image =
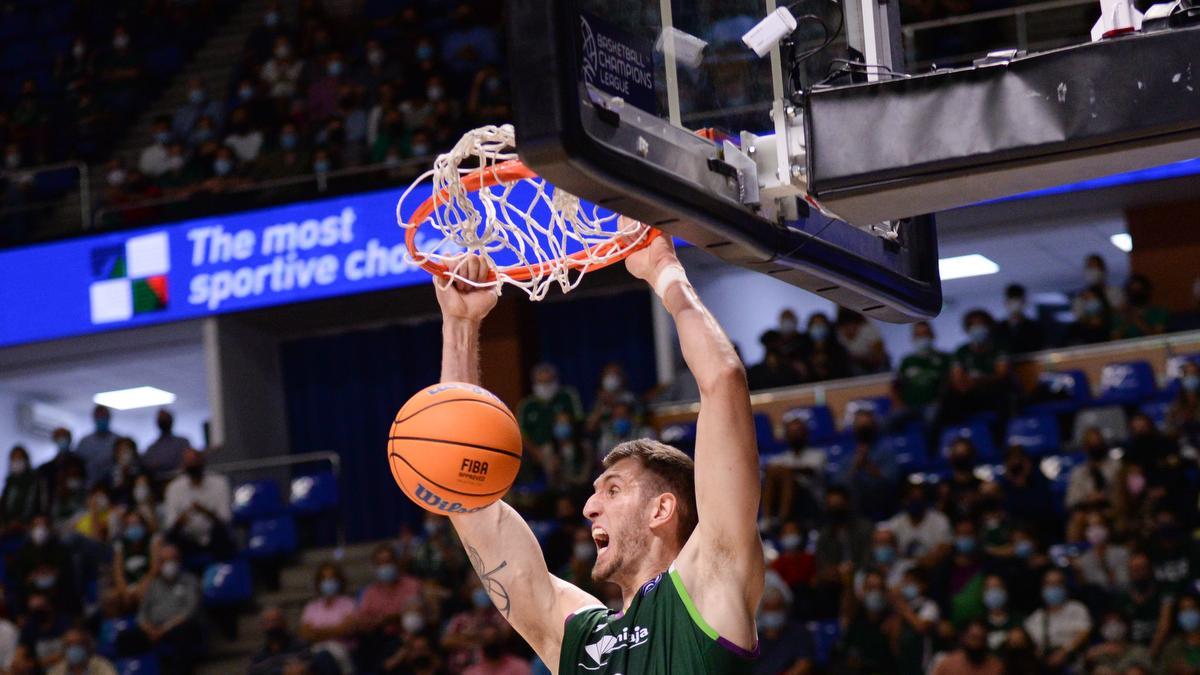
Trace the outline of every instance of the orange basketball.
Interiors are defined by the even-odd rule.
[[[461,383],[442,383],[428,387],[411,398],[399,411],[391,427],[388,444],[388,459],[394,479],[407,496],[424,509],[442,515],[470,513],[494,503],[508,491],[516,477],[522,456],[522,439],[516,418],[499,398],[479,386]]]

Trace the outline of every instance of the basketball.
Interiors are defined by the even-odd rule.
[[[510,488],[518,472],[522,453],[521,433],[515,417],[499,398],[481,387],[462,383],[441,383],[426,388],[411,398],[397,413],[389,434],[387,453],[394,481],[409,498],[424,509],[442,515],[462,514],[477,511],[499,500]]]

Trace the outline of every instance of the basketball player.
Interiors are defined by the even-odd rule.
[[[592,579],[620,586],[624,611],[611,612],[593,596],[550,574],[532,531],[516,511],[501,501],[473,514],[450,516],[471,562],[497,608],[551,669],[560,674],[597,673],[632,675],[748,672],[756,650],[755,612],[764,587],[764,558],[755,520],[759,502],[759,464],[745,372],[729,340],[687,280],[669,237],[659,237],[649,246],[626,259],[628,272],[649,283],[674,318],[684,357],[702,392],[694,462],[679,450],[651,440],[630,441],[611,449],[584,509],[597,550]],[[442,381],[480,383],[478,341],[481,321],[496,304],[495,293],[459,284],[437,292],[444,319]],[[475,281],[486,277],[485,263],[473,258],[459,273]]]

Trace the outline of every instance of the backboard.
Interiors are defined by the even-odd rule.
[[[648,223],[732,263],[784,280],[863,314],[886,321],[909,321],[936,315],[941,307],[936,237],[931,215],[878,224],[846,224],[805,200],[807,167],[803,161],[803,109],[790,104],[796,81],[810,82],[824,72],[847,34],[862,36],[862,17],[828,0],[807,0],[790,6],[799,23],[791,43],[760,58],[741,41],[744,34],[777,8],[774,0],[516,0],[510,4],[509,37],[518,153],[528,166],[552,183],[588,201]],[[784,72],[794,53],[812,53],[799,72]]]

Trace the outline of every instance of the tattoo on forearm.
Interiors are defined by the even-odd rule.
[[[507,566],[507,561],[501,561],[494,569],[487,571],[480,554],[474,547],[467,545],[466,549],[472,566],[480,579],[484,589],[488,592],[498,610],[508,619],[510,611],[510,600],[508,592],[501,582],[494,577],[498,572]]]

